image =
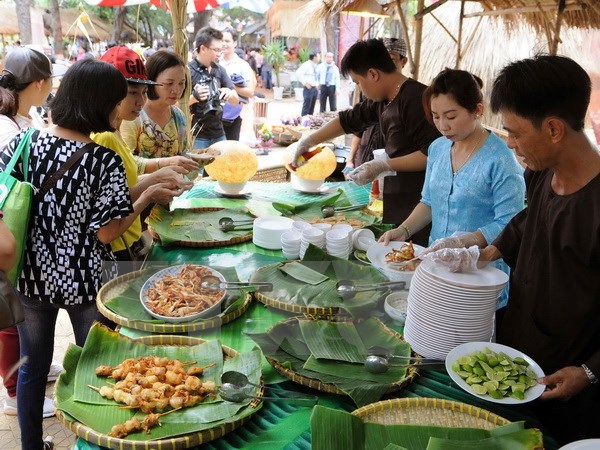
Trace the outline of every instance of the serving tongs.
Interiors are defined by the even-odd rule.
[[[213,275],[208,275],[201,278],[201,282],[200,284],[201,288],[212,291],[217,291],[225,289],[239,289],[247,287],[254,287],[257,291],[268,292],[272,291],[273,287],[272,283],[264,282],[240,282],[224,281]]]
[[[386,266],[387,266],[394,269],[399,269],[417,261],[421,260],[421,256],[417,256],[413,258],[408,260],[402,261],[396,261],[386,262]]]
[[[254,218],[235,220],[230,217],[223,217],[219,219],[219,229],[226,232],[231,231],[239,227],[247,226],[254,222]]]
[[[432,369],[445,368],[445,360],[429,358],[398,355],[393,355],[390,351],[383,347],[374,346],[368,349],[369,354],[366,358],[364,364],[366,370],[372,373],[384,373],[391,367],[412,367],[419,368],[419,367]]]
[[[362,204],[360,205],[355,205],[340,207],[335,207],[331,205],[325,205],[321,207],[321,211],[323,218],[327,218],[333,216],[338,212],[358,210],[365,208],[369,204]]]
[[[396,290],[404,290],[407,284],[403,281],[394,281],[370,284],[366,285],[358,285],[350,280],[340,280],[337,284],[336,289],[338,296],[345,300],[355,297],[357,293],[387,289]]]

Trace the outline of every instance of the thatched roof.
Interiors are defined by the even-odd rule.
[[[90,12],[86,11],[91,23],[84,23],[84,26],[91,38],[96,41],[105,41],[109,40],[113,29],[113,25]],[[80,28],[74,24],[82,12],[79,8],[60,9],[61,22],[62,30],[65,37],[72,37],[74,36],[81,37],[85,36]],[[135,41],[136,34],[135,30],[124,24],[124,31],[132,37],[128,40]],[[44,13],[44,21],[46,29],[50,31],[52,21],[49,13]]]
[[[500,17],[505,21],[509,29],[514,26],[518,27],[523,23],[529,24],[536,32],[545,32],[548,25],[553,26],[560,0],[466,0],[466,4],[478,4],[478,10],[470,14],[482,14]],[[600,28],[600,3],[596,0],[564,0],[565,8],[562,17],[562,23],[566,26],[577,28]],[[356,0],[311,0],[307,8],[315,18],[321,18],[339,12],[349,10]],[[404,3],[408,0],[376,0],[380,4],[385,5],[392,15],[396,2]],[[425,10],[434,10],[446,3],[460,3],[461,0],[439,0]]]

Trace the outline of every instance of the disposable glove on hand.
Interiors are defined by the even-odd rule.
[[[384,172],[393,170],[390,166],[386,160],[373,160],[363,164],[357,168],[348,175],[348,179],[354,182],[358,185],[364,185],[372,181],[378,177],[378,175]]]
[[[427,255],[426,258],[442,264],[442,265],[447,266],[450,272],[473,272],[478,270],[477,263],[479,256],[479,248],[476,246],[472,246],[468,248],[443,248]]]
[[[431,245],[422,252],[422,256],[431,253],[435,252],[442,249],[449,248],[467,248],[477,244],[477,240],[474,233],[458,232],[448,237],[435,240]]]
[[[301,167],[305,162],[298,164],[298,160],[300,156],[308,151],[312,147],[315,145],[312,141],[311,136],[304,136],[297,142],[295,150],[289,163],[294,168]]]

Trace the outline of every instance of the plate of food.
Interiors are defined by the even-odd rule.
[[[206,266],[187,264],[169,267],[156,273],[145,282],[140,292],[140,299],[143,307],[149,314],[158,319],[173,323],[192,321],[201,317],[208,317],[219,314],[221,304],[227,295],[225,290],[204,289],[201,285],[201,278],[208,276],[215,276],[224,281],[226,280],[221,273]]]
[[[391,241],[387,246],[382,243],[376,243],[370,246],[367,250],[367,257],[376,268],[380,270],[393,281],[403,281],[410,282],[420,261],[412,261],[406,265],[394,264],[411,260],[420,255],[425,248],[411,242],[395,241]]]
[[[518,404],[530,402],[538,398],[545,391],[545,385],[537,383],[537,379],[545,375],[540,366],[531,358],[519,350],[500,344],[488,342],[471,342],[457,346],[447,354],[445,365],[450,377],[465,391],[484,400],[497,403],[508,404]]]

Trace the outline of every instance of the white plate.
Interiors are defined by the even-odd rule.
[[[243,189],[238,193],[235,194],[226,192],[218,185],[214,187],[214,192],[220,195],[221,196],[231,198],[241,198],[249,196],[251,193],[248,187]]]
[[[586,439],[582,440],[576,441],[565,445],[559,448],[559,450],[596,450],[600,449],[600,439]]]
[[[183,317],[170,317],[161,315],[154,312],[147,306],[148,296],[147,294],[149,289],[159,280],[166,276],[177,276],[186,265],[173,266],[163,269],[154,274],[144,283],[140,292],[140,300],[144,308],[149,314],[158,319],[173,323],[187,322],[195,320],[202,317],[210,317],[218,315],[220,312],[220,305],[226,297],[226,292],[224,289],[223,294],[219,300],[209,308],[198,313]],[[226,281],[223,275],[219,272],[208,267],[203,266],[209,269],[212,275],[216,276],[223,281]]]
[[[500,286],[504,287],[508,281],[508,275],[502,271],[494,267],[488,266],[474,272],[454,273],[449,271],[447,267],[441,264],[428,260],[424,260],[420,266],[424,272],[435,279],[452,284],[454,286],[469,288],[486,289],[494,288]]]
[[[382,243],[376,243],[370,246],[367,251],[367,256],[374,266],[380,269],[383,269],[387,271],[411,274],[414,274],[414,271],[402,271],[394,269],[388,264],[386,263],[385,256],[394,249],[400,249],[407,242],[393,241],[386,246]],[[415,256],[418,256],[424,249],[424,247],[414,244]]]
[[[295,190],[301,193],[308,194],[326,194],[330,193],[331,189],[331,188],[324,184],[318,188],[316,189],[306,189],[297,185],[291,183],[291,187]]]
[[[520,400],[510,397],[506,397],[502,399],[495,399],[487,395],[480,395],[473,392],[471,388],[451,367],[454,362],[461,356],[467,356],[476,351],[480,351],[487,347],[491,350],[497,353],[502,352],[512,358],[521,357],[529,363],[529,369],[533,371],[538,378],[546,376],[541,368],[532,358],[517,350],[507,346],[500,344],[488,342],[470,342],[458,346],[451,350],[446,357],[445,365],[448,373],[453,380],[463,389],[467,392],[472,395],[491,402],[505,404],[520,404],[529,402],[538,398],[545,390],[545,385],[539,384],[526,390],[524,400]]]

